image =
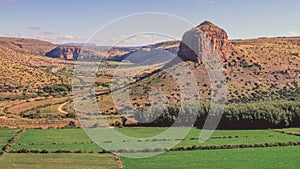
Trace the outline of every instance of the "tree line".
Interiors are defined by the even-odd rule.
[[[234,103],[225,105],[218,129],[262,129],[273,128],[296,127],[300,127],[300,101],[294,101],[279,100],[275,101],[267,101],[248,103]],[[184,126],[194,120],[193,126],[202,128],[208,117],[214,117],[214,111],[210,111],[211,104],[210,101],[200,101],[197,103],[188,103],[183,106],[177,103],[163,107],[151,107],[153,108],[146,107],[135,113],[134,116],[137,121],[147,122],[149,123],[139,123],[140,126],[165,126],[163,127],[171,126],[177,120],[178,124]],[[179,112],[184,114],[178,118]]]

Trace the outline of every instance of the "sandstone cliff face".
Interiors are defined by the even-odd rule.
[[[207,21],[204,22],[198,26],[188,31],[183,35],[181,43],[180,43],[178,55],[182,60],[187,61],[192,61],[196,62],[201,63],[206,60],[209,55],[209,53],[213,53],[217,54],[219,58],[223,59],[227,59],[230,55],[231,47],[229,43],[227,33],[222,29]]]
[[[46,52],[46,56],[50,57],[63,59],[70,60],[76,60],[79,56],[82,50],[82,47],[72,46],[60,46],[56,48],[47,53]]]

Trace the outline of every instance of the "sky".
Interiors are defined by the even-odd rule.
[[[57,43],[85,42],[100,28],[114,20],[127,15],[144,12],[160,12],[178,16],[185,19],[195,26],[206,20],[210,21],[224,29],[228,34],[230,39],[243,39],[261,37],[294,36],[300,36],[300,24],[299,19],[300,13],[299,9],[300,5],[300,0],[0,0],[0,24],[1,22],[0,36],[34,38],[46,40]]]

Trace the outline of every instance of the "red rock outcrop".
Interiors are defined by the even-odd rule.
[[[181,43],[180,43],[178,55],[182,60],[187,61],[192,61],[200,63],[209,58],[204,58],[207,57],[209,53],[213,53],[217,54],[219,58],[224,59],[228,58],[230,55],[231,47],[229,43],[227,34],[224,30],[220,28],[208,21],[205,21],[198,26],[188,31],[183,35]]]

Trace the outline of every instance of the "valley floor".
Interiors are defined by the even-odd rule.
[[[203,130],[192,128],[185,138],[180,140],[178,144],[172,149],[166,152],[159,152],[149,149],[145,152],[142,145],[147,143],[140,141],[144,139],[155,145],[162,145],[172,140],[166,137],[160,140],[155,140],[150,138],[165,131],[168,128],[160,128],[115,128],[115,131],[131,137],[142,139],[134,143],[136,148],[121,151],[121,158],[117,155],[109,153],[92,141],[82,129],[50,129],[46,130],[36,129],[17,130],[7,129],[0,129],[0,144],[2,151],[0,158],[0,168],[10,169],[13,168],[63,168],[89,168],[118,169],[123,167],[125,169],[152,169],[177,168],[181,169],[200,168],[297,168],[300,164],[300,146],[299,128],[280,129],[272,130],[216,130],[210,138],[204,143],[199,143],[198,139],[199,135]],[[103,135],[105,141],[99,145],[107,144],[116,147],[115,152],[120,145],[125,145],[130,143],[123,140],[117,142],[112,138]],[[136,155],[143,154],[152,155],[157,152],[159,155],[148,158],[128,158],[128,155]],[[102,130],[96,130],[98,133]]]

